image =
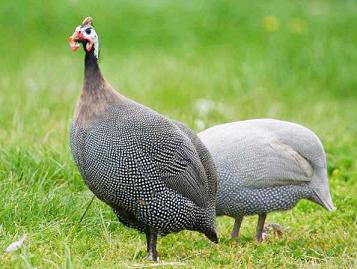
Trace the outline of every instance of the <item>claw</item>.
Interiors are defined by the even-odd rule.
[[[266,233],[270,230],[271,230],[276,234],[279,236],[282,236],[285,231],[285,228],[284,227],[280,225],[275,223],[273,223],[266,225],[264,228],[264,233]]]
[[[154,262],[158,262],[159,260],[159,258],[157,252],[155,256],[153,253],[148,253],[146,257],[146,260]]]

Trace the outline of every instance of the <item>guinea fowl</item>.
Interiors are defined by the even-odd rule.
[[[182,123],[172,121],[152,110],[127,98],[115,91],[103,77],[98,66],[99,44],[97,35],[90,18],[86,18],[69,39],[72,50],[77,50],[82,43],[85,51],[85,65],[84,84],[74,117],[71,130],[71,147],[75,162],[86,184],[95,195],[111,207],[121,222],[146,234],[147,244],[147,259],[157,261],[158,255],[156,248],[157,236],[179,231],[185,229],[199,231],[217,244],[218,240],[215,230],[215,201],[217,185],[217,176],[213,160],[207,150],[195,134]]]
[[[258,214],[259,218],[256,233],[256,238],[259,243],[263,240],[264,224],[267,213],[278,210],[287,210],[293,208],[300,199],[305,198],[318,204],[330,211],[334,210],[329,190],[329,186],[326,168],[326,159],[323,147],[317,136],[310,130],[300,125],[283,121],[268,119],[257,119],[218,125],[201,132],[198,136],[209,150],[216,164],[219,177],[217,196],[217,206],[216,210],[218,216],[225,215],[235,218],[235,222],[231,237],[237,237],[244,216]],[[275,224],[271,227],[281,233],[281,227]]]

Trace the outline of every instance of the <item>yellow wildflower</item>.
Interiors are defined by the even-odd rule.
[[[305,24],[304,21],[303,21],[299,19],[295,19],[291,21],[290,24],[292,31],[296,33],[301,33],[303,32],[305,28]]]
[[[333,170],[332,175],[333,177],[337,177],[340,173],[340,170],[336,168],[336,169]]]
[[[263,20],[263,25],[266,30],[270,32],[275,32],[279,30],[280,24],[279,19],[277,17],[273,16],[265,16]]]

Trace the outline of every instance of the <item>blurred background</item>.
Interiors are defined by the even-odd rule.
[[[25,117],[33,117],[48,127],[59,121],[68,120],[81,87],[83,68],[83,52],[71,53],[66,39],[85,16],[92,16],[100,37],[101,65],[104,75],[120,92],[169,116],[183,120],[194,128],[199,129],[220,122],[261,117],[271,117],[297,121],[311,126],[324,124],[323,136],[334,132],[341,125],[349,125],[350,131],[356,131],[356,123],[346,124],[356,104],[357,86],[356,14],[357,4],[353,1],[274,1],[255,3],[251,1],[103,1],[73,1],[48,3],[44,1],[2,1],[0,15],[2,48],[1,67],[1,106],[4,111],[0,118],[10,124],[17,124],[7,120],[16,114],[22,121]],[[12,129],[17,126],[9,125],[4,129]],[[34,125],[25,123],[24,128]]]
[[[105,78],[121,93],[160,112],[168,117],[181,120],[197,131],[219,123],[255,118],[275,118],[300,123],[315,131],[324,143],[328,157],[328,167],[335,202],[339,208],[356,203],[357,155],[357,1],[306,1],[231,1],[225,0],[171,1],[167,0],[123,1],[37,1],[1,0],[0,5],[0,146],[2,153],[0,165],[0,178],[3,182],[0,197],[8,197],[1,202],[4,208],[0,216],[11,233],[33,224],[30,216],[20,210],[14,211],[14,206],[25,209],[30,203],[38,210],[38,220],[44,211],[49,212],[48,219],[41,219],[40,223],[63,216],[60,207],[78,215],[82,212],[66,207],[69,201],[86,201],[90,196],[73,164],[68,143],[69,128],[73,110],[81,89],[83,76],[83,51],[71,52],[67,39],[86,16],[92,16],[100,41],[100,65]],[[24,192],[20,189],[30,183],[39,185],[38,189]],[[48,192],[56,186],[61,195],[48,198]],[[346,218],[351,222],[356,216],[356,212],[346,211]],[[82,198],[71,196],[73,192],[84,193]],[[42,201],[49,201],[48,208],[41,208]],[[15,218],[19,227],[11,227]],[[306,203],[301,208],[311,208]],[[22,205],[19,200],[28,202]],[[14,179],[10,185],[7,180]]]
[[[48,3],[44,1],[15,1],[1,1],[0,21],[1,25],[1,120],[6,122],[6,129],[15,129],[18,122],[8,121],[16,115],[22,121],[31,116],[41,122],[41,128],[56,128],[57,136],[59,129],[54,125],[69,118],[81,87],[83,68],[83,52],[71,53],[66,39],[85,16],[91,15],[100,38],[101,65],[104,75],[120,92],[169,116],[183,120],[194,128],[199,129],[220,122],[261,117],[271,117],[301,122],[316,128],[323,124],[322,136],[334,132],[339,128],[348,127],[351,132],[356,131],[356,121],[347,123],[352,117],[352,111],[356,105],[357,85],[356,15],[357,4],[353,1],[274,1],[255,3],[251,1],[104,1],[73,1]],[[34,125],[24,122],[25,129]]]
[[[105,77],[120,92],[170,117],[183,121],[197,131],[222,122],[268,117],[298,122],[314,130],[325,143],[329,153],[338,147],[356,157],[357,111],[357,22],[356,18],[357,6],[356,1],[270,1],[266,3],[250,1],[174,1],[162,0],[140,1],[69,1],[57,2],[12,0],[1,2],[0,15],[1,32],[0,83],[0,145],[36,145],[57,148],[58,144],[67,148],[68,128],[74,107],[82,85],[83,67],[83,52],[72,53],[66,40],[85,16],[92,16],[100,39],[100,64]],[[348,165],[356,166],[353,157]],[[336,160],[331,156],[331,166]]]

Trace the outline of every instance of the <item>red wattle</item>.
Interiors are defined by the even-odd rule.
[[[68,41],[70,46],[72,50],[72,51],[76,51],[80,46],[80,44],[74,41],[74,39],[72,36],[68,38]]]

